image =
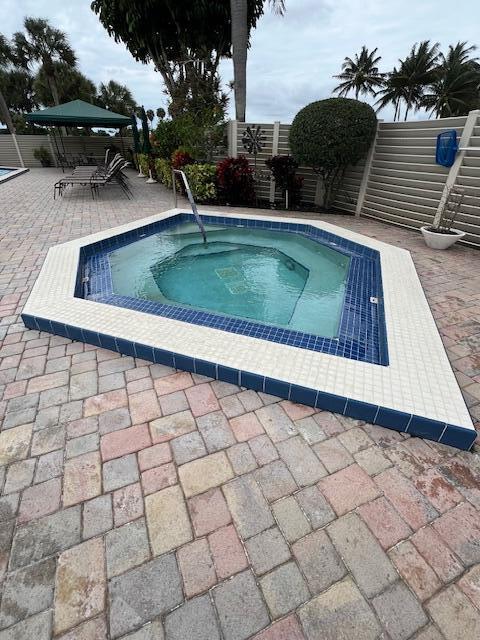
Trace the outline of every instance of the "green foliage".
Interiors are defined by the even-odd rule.
[[[342,81],[336,88],[332,91],[342,97],[347,96],[350,91],[354,91],[356,100],[360,94],[365,95],[370,94],[374,96],[379,88],[383,86],[384,80],[384,74],[379,72],[378,65],[382,57],[376,55],[378,49],[376,48],[369,52],[367,47],[363,46],[359,55],[355,53],[354,60],[347,56],[342,65],[342,70],[340,74],[333,77]]]
[[[24,32],[18,32],[13,35],[13,40],[16,59],[19,65],[28,68],[37,63],[41,65],[48,80],[52,99],[54,104],[60,104],[55,63],[62,62],[71,67],[76,66],[76,58],[74,52],[69,43],[66,35],[60,30],[52,27],[46,19],[26,17],[24,21]]]
[[[34,92],[33,79],[30,73],[26,70],[15,67],[7,70],[0,70],[0,84],[4,97],[11,112],[17,113],[27,113],[35,110],[38,106],[38,99]]]
[[[52,166],[52,159],[50,153],[47,148],[42,145],[34,150],[33,154],[35,159],[39,160],[43,168],[44,167],[48,167]]]
[[[440,118],[465,115],[473,109],[478,109],[480,105],[480,65],[477,57],[473,55],[476,47],[460,41],[455,45],[449,45],[446,53],[439,52],[439,44],[424,40],[412,46],[408,55],[403,59],[389,72],[381,73],[377,66],[382,57],[376,56],[377,48],[370,52],[365,47],[352,58],[346,57],[342,65],[341,74],[333,76],[343,81],[333,90],[343,97],[354,91],[356,99],[361,94],[370,94],[377,98],[377,111],[391,105],[394,109],[394,120],[407,119],[410,112],[424,108]]]
[[[128,116],[134,112],[137,106],[130,90],[124,85],[122,85],[112,80],[110,80],[107,84],[101,83],[99,87],[98,98],[99,107],[100,106],[113,112]]]
[[[49,132],[48,128],[43,127],[36,125],[31,124],[27,122],[23,113],[12,113],[12,120],[17,134],[40,135],[47,135]],[[2,119],[0,115],[0,122]]]
[[[470,57],[475,50],[475,46],[468,46],[468,42],[459,42],[454,46],[450,45],[447,54],[440,54],[440,64],[433,80],[422,99],[422,106],[431,111],[438,117],[443,118],[464,115],[469,111],[480,107],[480,66],[476,57]]]
[[[346,167],[357,163],[367,151],[374,139],[377,121],[374,110],[367,104],[347,98],[333,98],[310,103],[297,114],[290,129],[289,138],[290,147],[293,155],[300,165],[306,165],[311,167],[322,177],[324,189],[323,207],[330,206],[342,181]]]
[[[149,159],[148,155],[144,154],[137,154],[136,157],[138,165],[141,169],[144,175],[148,176],[149,172]]]
[[[54,62],[52,65],[53,72],[56,78],[61,78],[61,82],[58,83],[58,100],[62,103],[77,99],[94,104],[96,102],[97,92],[95,84],[77,69],[63,62]],[[50,80],[43,65],[36,75],[33,86],[35,91],[35,95],[38,102],[47,107],[54,106],[55,103],[52,94]]]
[[[172,169],[171,164],[169,160],[165,158],[155,158],[155,168],[158,180],[168,188],[171,189],[172,187]]]
[[[173,120],[160,120],[153,134],[153,147],[156,154],[162,158],[166,159],[170,159],[172,154],[182,143],[178,122]]]
[[[218,66],[222,58],[231,57],[232,39],[231,3],[226,1],[218,2],[196,2],[161,0],[93,0],[91,7],[107,31],[117,42],[122,41],[136,60],[146,63],[152,62],[163,78],[167,94],[171,97],[169,112],[173,119],[186,113],[197,113],[216,105],[224,110],[227,97],[220,89]],[[264,11],[265,0],[245,0],[246,7],[245,44],[246,48],[250,31]],[[281,6],[281,2],[277,0],[276,5]]]
[[[152,140],[154,151],[159,157],[170,159],[174,151],[178,149],[188,153],[196,160],[202,160],[211,161],[215,150],[221,146],[224,140],[225,130],[223,122],[217,123],[214,117],[205,114],[197,119],[189,113],[174,119],[165,119],[159,121],[153,133]]]
[[[215,200],[217,195],[216,184],[216,168],[215,164],[199,163],[197,164],[189,164],[184,167],[184,171],[190,186],[194,199],[199,202],[211,202]]]

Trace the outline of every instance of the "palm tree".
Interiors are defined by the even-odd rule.
[[[6,101],[0,86],[0,120],[5,123],[12,137],[13,143],[16,149],[21,167],[25,166],[17,141],[15,127]],[[0,33],[0,71],[4,72],[8,72],[10,68],[16,61],[13,50],[7,39]]]
[[[450,45],[447,54],[440,54],[440,63],[437,69],[436,76],[428,88],[428,92],[423,97],[423,106],[440,118],[463,115],[467,114],[470,109],[478,107],[480,103],[480,67],[477,62],[478,58],[469,56],[476,50],[476,46],[468,46],[467,42],[459,42],[454,46]]]
[[[405,85],[404,78],[397,69],[395,66],[393,71],[386,74],[382,88],[373,95],[380,96],[375,104],[377,107],[377,112],[391,103],[394,107],[394,121],[400,120],[402,101],[405,101],[407,97],[407,93]]]
[[[25,33],[19,32],[15,33],[13,38],[16,54],[21,64],[27,68],[33,64],[38,63],[42,66],[49,85],[54,104],[60,104],[55,71],[55,62],[63,62],[73,67],[76,63],[76,58],[65,34],[61,31],[50,26],[47,20],[26,17],[24,21]]]
[[[413,45],[409,55],[400,63],[398,83],[403,85],[405,92],[404,99],[406,106],[404,120],[407,120],[408,114],[411,109],[418,110],[422,105],[425,88],[433,82],[436,76],[439,58],[439,43],[435,43],[431,45],[429,39]]]
[[[249,13],[248,0],[230,0],[231,16],[231,31],[232,53],[234,72],[234,79],[233,84],[235,99],[235,105],[236,119],[241,122],[245,122],[246,100],[246,71],[249,29],[248,11]],[[285,10],[285,4],[284,0],[268,0],[274,12],[279,15],[283,15]]]
[[[12,49],[7,39],[0,33],[0,72],[3,74],[7,72],[13,60],[13,54]],[[14,136],[15,134],[15,128],[10,113],[9,109],[2,91],[1,90],[3,83],[0,86],[0,120],[5,123],[10,133]]]
[[[106,84],[100,84],[98,98],[100,105],[104,108],[123,115],[130,115],[137,107],[132,94],[127,87],[111,80]]]
[[[359,55],[355,54],[354,59],[346,57],[342,65],[342,70],[340,74],[333,77],[342,81],[333,91],[339,94],[339,96],[346,96],[350,91],[354,91],[356,100],[361,95],[375,95],[378,88],[383,86],[384,82],[385,74],[379,72],[378,66],[381,56],[376,56],[377,48],[369,52],[366,46],[363,46]]]
[[[96,103],[97,89],[94,83],[77,69],[63,62],[54,62],[53,67],[55,76],[62,79],[58,89],[59,91],[58,97],[61,103],[67,102],[75,99],[79,99],[94,104]],[[43,65],[36,75],[34,83],[34,88],[37,100],[44,106],[49,107],[54,105],[50,88],[50,84]]]

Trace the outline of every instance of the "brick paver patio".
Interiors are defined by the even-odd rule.
[[[0,640],[101,640],[121,638],[132,640],[301,640],[387,639],[394,640],[473,640],[480,637],[480,461],[478,452],[467,453],[216,381],[24,328],[19,316],[49,246],[171,207],[169,193],[134,178],[135,200],[129,201],[114,191],[105,192],[98,202],[77,190],[54,202],[51,193],[57,170],[34,170],[0,187],[1,232],[0,315],[0,406],[3,423],[0,435],[0,572],[3,577],[0,611]],[[474,420],[480,421],[480,253],[460,246],[440,254],[425,248],[419,234],[349,217],[330,216],[327,220],[411,250],[432,309]]]

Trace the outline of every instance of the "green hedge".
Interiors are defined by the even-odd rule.
[[[145,176],[149,176],[149,171],[148,156],[145,154],[137,154],[136,158],[139,166]]]
[[[158,180],[168,188],[172,188],[172,176],[171,172],[172,170],[170,161],[164,158],[157,158],[155,161],[155,167],[157,175]]]
[[[202,163],[185,165],[183,168],[191,189],[194,199],[199,202],[215,201],[217,195],[216,182],[216,166],[212,164]]]
[[[323,206],[326,208],[332,204],[341,185],[346,168],[355,165],[366,153],[374,139],[377,123],[375,112],[370,105],[356,100],[344,98],[330,98],[309,104],[298,112],[293,121],[289,133],[289,143],[293,156],[300,166],[310,166],[322,178],[324,187]]]

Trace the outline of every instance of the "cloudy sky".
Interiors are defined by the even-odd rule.
[[[318,0],[286,0],[287,11],[284,17],[275,16],[268,8],[253,35],[248,64],[247,89],[247,119],[256,122],[290,122],[300,108],[311,101],[329,96],[335,84],[332,74],[338,73],[345,55],[353,56],[364,44],[369,48],[377,47],[382,57],[381,69],[387,71],[402,57],[406,55],[412,44],[423,39],[438,41],[444,47],[461,39],[480,45],[480,2],[475,0]],[[123,45],[117,44],[109,37],[90,8],[90,0],[2,0],[2,19],[0,29],[7,37],[21,28],[24,15],[48,18],[52,24],[66,32],[77,55],[80,70],[98,84],[113,79],[129,86],[137,102],[150,109],[165,105],[162,80],[152,67],[135,62]],[[221,76],[225,83],[232,79],[233,73],[231,61],[221,63]],[[392,112],[384,110],[380,116],[387,120],[392,118]]]

